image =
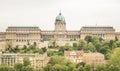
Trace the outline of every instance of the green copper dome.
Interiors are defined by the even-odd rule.
[[[64,21],[65,23],[65,19],[63,15],[62,16],[60,12],[59,14],[56,18],[56,21]]]

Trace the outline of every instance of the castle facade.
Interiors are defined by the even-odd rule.
[[[46,43],[47,44],[43,43],[42,42],[42,41],[46,41],[49,40],[54,39],[59,42],[62,42],[59,44],[66,42],[68,42],[76,40],[83,39],[88,35],[98,36],[103,38],[105,40],[114,40],[116,36],[117,37],[118,37],[119,40],[120,38],[120,34],[119,32],[115,32],[115,29],[112,27],[106,26],[108,27],[104,26],[83,26],[80,30],[76,30],[72,31],[66,29],[66,22],[64,17],[60,12],[59,14],[56,18],[55,21],[54,25],[55,23],[55,27],[54,30],[47,30],[47,31],[39,29],[40,28],[35,26],[31,27],[8,27],[6,30],[6,32],[0,32],[0,43],[1,47],[5,46],[6,42],[11,42],[11,44],[22,46],[20,45],[24,45],[28,43],[33,43],[35,42],[41,46],[46,45],[48,44]]]

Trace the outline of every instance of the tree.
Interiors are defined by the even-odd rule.
[[[20,52],[18,51],[20,50],[18,45],[16,45],[14,49],[14,53]]]
[[[61,65],[63,69],[61,70],[64,71],[68,71],[68,66],[64,65]]]
[[[35,41],[33,44],[34,49],[35,47],[36,49],[37,44]]]
[[[9,67],[9,71],[14,71],[14,68],[13,67]]]
[[[44,67],[43,70],[46,71],[69,71],[68,68],[68,66],[59,64],[52,65],[50,64],[46,64],[48,65]],[[71,71],[71,70],[70,69],[70,71]]]
[[[62,66],[60,64],[56,64],[52,67],[52,71],[63,71],[64,70]]]
[[[14,71],[14,69],[13,68],[6,65],[1,65],[0,67],[0,71]]]
[[[120,41],[116,41],[117,48],[118,47],[120,47]]]
[[[43,53],[44,52],[48,51],[47,50],[46,47],[42,48]]]
[[[22,71],[27,71],[26,67],[24,65],[22,68]]]
[[[86,36],[84,40],[88,42],[86,43],[92,42],[93,41],[92,36]]]
[[[68,61],[62,56],[52,56],[48,63],[43,69],[45,71],[73,71],[76,66],[74,66],[76,65]]]
[[[63,53],[62,52],[49,50],[48,52],[47,50],[47,54],[49,57],[52,56],[61,55],[62,57]]]
[[[97,65],[96,70],[94,71],[107,71],[106,65]]]
[[[35,49],[33,45],[30,45],[28,50],[32,50]]]
[[[67,50],[72,50],[72,46],[68,43],[66,43],[64,47],[66,51]]]
[[[33,71],[33,67],[29,65],[27,66],[26,67],[26,71]]]
[[[120,68],[117,66],[115,66],[111,64],[107,69],[107,71],[120,71]]]
[[[23,61],[23,66],[26,66],[31,65],[30,62],[29,58],[24,58]]]
[[[95,52],[96,50],[95,45],[94,47],[93,43],[89,42],[88,45],[88,50],[92,51],[90,52]]]
[[[56,46],[56,41],[55,38],[52,42],[54,49]]]
[[[59,48],[59,52],[65,53],[64,52],[65,48],[66,47],[62,46]]]
[[[110,48],[108,46],[104,46],[100,48],[100,53],[106,54],[108,49]]]
[[[51,39],[49,43],[49,48],[56,48],[57,46],[56,39]]]
[[[22,49],[22,51],[23,49],[25,54],[27,51],[27,46],[25,44]]]
[[[52,71],[52,65],[50,64],[46,64],[48,65],[44,67],[43,70],[44,71]]]
[[[92,36],[92,42],[95,46],[95,44],[100,42],[100,40],[98,36]]]
[[[27,41],[27,45],[30,45],[30,43],[31,42]]]
[[[103,38],[99,37],[99,41],[102,42],[103,40]]]
[[[103,54],[104,54],[106,60],[107,58],[107,61],[110,57],[110,55],[112,52],[109,47],[110,46],[103,46],[101,47],[99,52]]]
[[[13,45],[11,41],[9,40],[6,41],[6,45],[5,48],[6,46],[5,51],[7,52],[11,52],[13,49]]]
[[[15,63],[14,67],[15,71],[22,71],[22,67],[23,67],[22,63]]]
[[[38,49],[38,53],[41,54],[43,54],[44,53],[42,49]]]
[[[78,69],[76,68],[74,68],[73,71],[78,71]]]
[[[116,35],[115,37],[115,41],[118,41],[118,37]]]
[[[81,66],[79,66],[78,69],[78,71],[84,71],[84,68]]]
[[[42,41],[45,42],[43,41],[48,41],[51,40],[47,37],[43,37]]]
[[[84,68],[84,71],[91,71],[91,66],[88,64],[86,64]]]
[[[114,66],[120,67],[120,48],[115,48],[113,52],[113,54],[111,54],[110,63],[111,64]]]
[[[53,65],[57,64],[61,64],[62,65],[66,64],[67,61],[66,60],[63,56],[52,56],[49,62],[49,64]]]
[[[77,43],[73,43],[73,49],[77,50]]]
[[[114,41],[112,40],[109,41],[109,46],[112,51],[114,47]]]
[[[66,66],[68,66],[68,71],[73,71],[76,66],[74,63],[68,62],[67,62]]]
[[[71,50],[73,50],[73,47],[68,44],[64,44],[66,45],[64,46],[59,47],[59,51],[58,49],[60,55],[63,55],[64,53],[64,51]]]
[[[76,67],[78,68],[80,66],[84,67],[85,66],[85,62],[81,62],[77,64]]]
[[[86,50],[87,48],[87,43],[83,40],[79,40],[77,46],[77,50],[83,50],[81,49]]]
[[[95,44],[95,47],[98,52],[100,52],[101,47],[104,47],[101,45],[103,44],[99,42]]]

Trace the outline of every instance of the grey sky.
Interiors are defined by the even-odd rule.
[[[95,26],[96,24],[99,26],[113,26],[116,30],[120,32],[120,0],[0,0],[0,31],[5,31],[5,29],[9,26],[37,26],[42,30],[53,30],[54,28],[55,17],[58,15],[59,11],[60,9],[62,13],[66,20],[67,28],[69,30],[80,30],[81,26]]]

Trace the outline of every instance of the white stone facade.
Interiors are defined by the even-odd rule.
[[[56,17],[55,22],[55,29],[53,30],[42,30],[38,28],[40,27],[34,27],[36,26],[30,27],[8,27],[5,32],[0,32],[0,48],[5,48],[6,43],[9,43],[13,45],[18,45],[20,47],[24,46],[22,45],[32,44],[35,42],[37,43],[37,47],[39,48],[43,47],[47,47],[49,42],[49,40],[55,39],[58,43],[59,46],[63,45],[67,43],[72,42],[76,40],[83,39],[88,35],[97,36],[101,37],[105,40],[111,40],[115,39],[115,35],[116,36],[120,39],[120,35],[118,31],[118,33],[116,33],[114,28],[112,27],[108,27],[102,26],[104,27],[99,26],[89,27],[87,26],[83,27],[79,30],[75,30],[71,31],[66,29],[66,24],[65,19],[61,14],[60,12],[59,15]]]

